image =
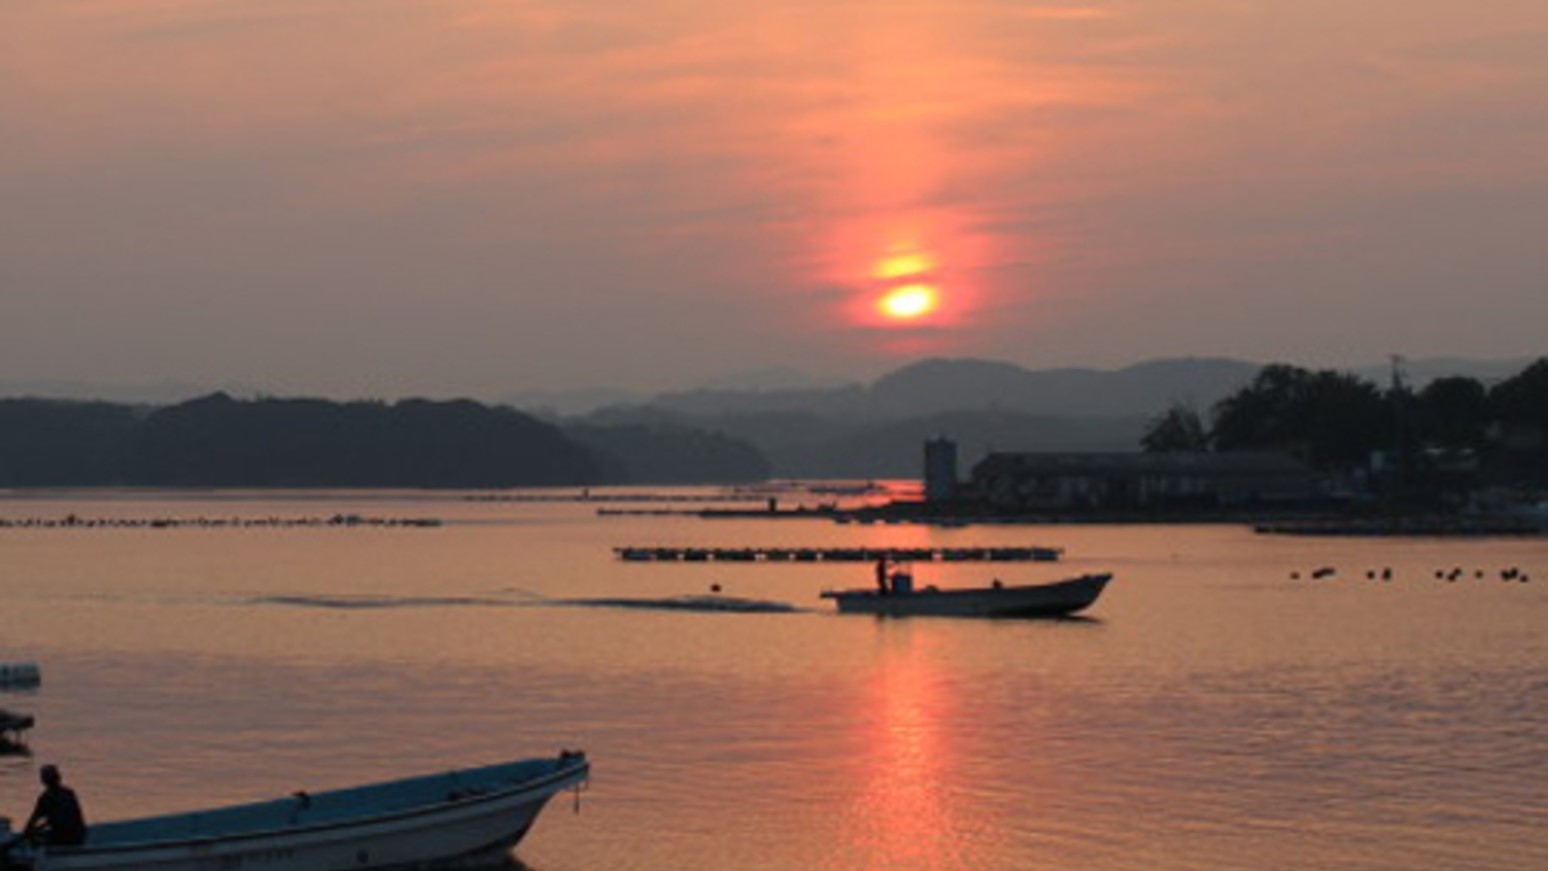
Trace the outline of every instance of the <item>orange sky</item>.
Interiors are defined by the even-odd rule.
[[[661,388],[778,366],[827,377],[869,378],[920,355],[983,356],[1034,366],[1119,365],[1159,356],[1207,353],[1335,366],[1381,360],[1389,353],[1504,357],[1543,353],[1540,324],[1548,320],[1548,256],[1539,240],[1548,182],[1548,5],[1520,0],[1252,4],[1207,0],[1046,4],[1000,0],[738,4],[668,0],[641,3],[156,0],[7,0],[0,20],[0,379],[239,381],[281,391],[345,394],[462,393],[590,385]],[[915,295],[911,317],[888,317],[882,298],[905,286]]]

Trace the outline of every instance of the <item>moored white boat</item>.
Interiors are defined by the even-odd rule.
[[[1112,578],[1110,573],[1085,575],[1047,584],[1011,586],[997,584],[987,587],[951,589],[925,588],[914,590],[911,577],[894,575],[889,589],[858,589],[821,592],[821,597],[834,600],[839,612],[897,616],[1030,617],[1058,617],[1076,613],[1092,605]]]
[[[201,871],[220,869],[291,871],[324,871],[443,868],[464,860],[493,856],[511,850],[530,828],[546,802],[557,793],[585,782],[590,770],[584,754],[565,752],[556,757],[524,760],[313,794],[297,793],[285,799],[142,819],[94,824],[84,846],[75,847],[35,847],[19,840],[0,852],[0,867],[38,871]]]

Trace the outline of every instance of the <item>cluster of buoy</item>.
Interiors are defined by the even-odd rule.
[[[1310,579],[1321,580],[1337,576],[1338,573],[1336,568],[1328,566],[1325,566],[1314,569],[1307,574]],[[1293,570],[1290,576],[1292,580],[1298,580],[1302,578],[1301,572]]]
[[[1470,571],[1456,566],[1434,570],[1433,575],[1434,579],[1449,582],[1455,582],[1466,579],[1482,580],[1497,576],[1498,580],[1508,583],[1526,583],[1530,581],[1530,576],[1518,567],[1510,567],[1496,570],[1474,569]],[[1314,580],[1323,580],[1339,577],[1339,570],[1331,566],[1321,566],[1304,574],[1299,571],[1292,571],[1289,577],[1293,580],[1300,580],[1304,577]],[[1379,569],[1368,569],[1363,573],[1366,580],[1394,581],[1395,573],[1391,567],[1383,567]]]
[[[124,518],[120,517],[94,518],[72,514],[56,518],[0,518],[0,529],[154,529],[207,528],[211,529],[240,528],[359,527],[439,527],[442,521],[434,518],[416,518],[376,517],[342,513],[326,517],[191,517]]]
[[[1454,582],[1465,579],[1471,575],[1472,579],[1482,580],[1497,574],[1498,579],[1504,582],[1514,582],[1525,583],[1530,581],[1530,576],[1523,572],[1517,567],[1512,567],[1496,570],[1475,569],[1470,573],[1459,566],[1446,569],[1440,569],[1434,570],[1434,579]]]

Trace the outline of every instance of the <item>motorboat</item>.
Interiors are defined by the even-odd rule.
[[[833,600],[840,614],[869,614],[887,616],[1032,617],[1058,617],[1074,614],[1091,606],[1112,578],[1111,573],[1089,574],[1045,584],[1007,586],[997,581],[986,587],[943,589],[931,586],[915,589],[911,574],[895,572],[875,588],[823,591],[820,597]]]
[[[298,792],[281,799],[171,815],[93,824],[83,846],[41,846],[8,832],[0,832],[0,868],[33,871],[197,871],[224,869],[291,871],[325,871],[439,868],[458,862],[500,856],[521,841],[548,800],[560,791],[581,786],[589,776],[589,762],[582,752],[563,751],[556,757],[528,759],[317,793]]]

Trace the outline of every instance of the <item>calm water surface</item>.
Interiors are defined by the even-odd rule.
[[[444,518],[441,528],[0,529],[0,660],[39,660],[46,680],[37,693],[0,695],[0,706],[36,713],[32,758],[0,756],[0,813],[25,816],[41,761],[59,762],[97,819],[192,808],[582,747],[594,758],[594,779],[576,815],[570,796],[553,804],[517,854],[534,869],[1190,869],[1522,869],[1548,866],[1548,544],[1531,541],[1302,540],[1256,536],[1242,527],[1027,527],[944,529],[597,515],[591,504],[474,502],[455,495],[269,494],[68,494],[0,499],[0,517],[324,517],[334,513]],[[1087,620],[1003,622],[836,617],[816,595],[823,587],[868,584],[867,565],[622,564],[610,549],[632,545],[1060,545],[1068,550],[1063,565],[920,567],[921,582],[1036,581],[1093,569],[1118,575]],[[659,598],[706,591],[715,582],[729,595],[797,604],[795,613],[688,613],[575,605],[586,598]],[[1336,581],[1291,580],[1324,564],[1341,570]],[[1517,565],[1531,583],[1502,583],[1497,572]],[[1467,576],[1448,584],[1433,572],[1461,567]],[[1365,572],[1389,567],[1393,582],[1368,581]]]

